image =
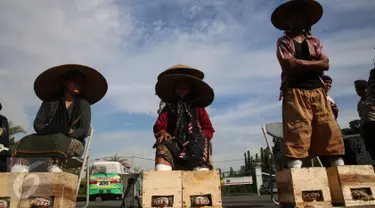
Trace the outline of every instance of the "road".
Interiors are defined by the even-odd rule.
[[[255,208],[276,208],[276,207],[272,202],[269,195],[264,195],[260,196],[241,196],[223,197],[223,207],[226,208],[246,208],[250,207]],[[94,202],[90,202],[89,208],[96,208],[100,207],[103,208],[107,208],[120,207],[121,203],[121,201],[102,201],[98,199],[98,200]],[[76,207],[81,207],[85,204],[82,202],[78,202]]]

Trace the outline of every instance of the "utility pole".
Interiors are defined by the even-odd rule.
[[[133,167],[134,158],[133,151],[132,153],[132,157],[131,166]]]

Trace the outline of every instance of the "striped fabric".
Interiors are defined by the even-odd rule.
[[[185,108],[186,110],[187,115],[190,117],[190,121],[188,125],[188,130],[189,134],[192,134],[193,132],[193,123],[191,121],[193,120],[193,116],[190,111],[189,108]],[[208,143],[206,138],[204,137],[206,139],[203,156],[203,162],[206,162],[208,158]],[[184,148],[179,157],[183,159],[186,153],[186,147],[189,142],[189,140],[183,144],[183,146]],[[201,126],[199,121],[200,120],[196,118],[197,125],[199,129],[199,132],[201,132]],[[204,136],[203,133],[202,135]]]

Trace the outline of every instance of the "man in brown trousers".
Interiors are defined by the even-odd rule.
[[[318,2],[311,0],[291,0],[278,7],[272,14],[272,22],[275,27],[281,30],[285,31],[285,35],[280,38],[277,43],[277,57],[280,63],[282,70],[281,98],[283,101],[282,112],[283,110],[283,135],[285,146],[285,155],[288,159],[288,168],[297,168],[302,167],[302,159],[311,156],[327,156],[331,166],[345,165],[341,156],[345,154],[343,138],[328,101],[322,77],[329,68],[329,61],[323,50],[323,47],[318,38],[312,36],[309,28],[319,21],[323,13],[323,8]]]

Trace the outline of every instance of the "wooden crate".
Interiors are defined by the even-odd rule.
[[[182,172],[180,171],[143,171],[142,192],[142,207],[147,208],[152,208],[152,198],[158,196],[173,197],[173,208],[182,208],[182,180],[181,182]]]
[[[362,189],[369,193],[367,194],[372,197],[375,195],[375,176],[373,168],[371,165],[359,165],[355,166],[341,166],[337,167],[327,168],[327,173],[331,190],[332,202],[334,205],[338,205],[350,207],[354,206],[369,205],[375,208],[375,200],[371,200],[367,201],[359,199],[354,199],[352,194],[354,190]]]
[[[65,208],[76,207],[76,188],[78,179],[76,175],[65,173],[0,173],[0,197],[10,197],[10,208],[30,208],[30,199],[34,197],[54,197],[54,208]]]
[[[10,208],[16,208],[19,206],[22,187],[23,181],[26,175],[26,173],[0,173],[0,201],[5,202],[9,207]]]
[[[276,175],[277,186],[279,198],[280,203],[287,206],[295,206],[296,208],[303,207],[310,205],[314,206],[315,208],[322,207],[332,207],[331,202],[331,197],[326,169],[324,168],[316,167],[314,168],[297,168],[287,169],[277,172]],[[303,199],[302,195],[306,193],[319,193],[321,197],[315,201],[308,201]]]
[[[207,196],[210,198],[212,205],[207,207],[221,208],[222,206],[221,192],[220,179],[220,175],[218,171],[182,171],[183,204],[182,202],[184,208],[191,207],[191,197],[198,196]]]

